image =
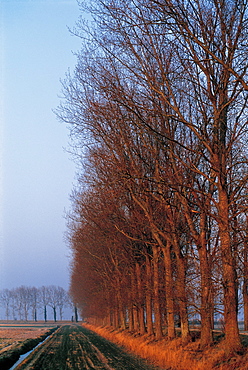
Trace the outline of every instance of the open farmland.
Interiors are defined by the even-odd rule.
[[[121,370],[150,370],[154,369],[142,360],[126,353],[119,347],[90,331],[76,324],[74,325],[65,325],[61,326],[46,340],[39,346],[21,363],[14,369],[19,370],[49,370],[47,369],[56,370],[71,369],[75,370],[92,369],[112,370],[116,369]]]
[[[34,324],[30,325],[21,323],[9,324],[11,323],[6,324],[0,323],[0,366],[1,370],[6,370],[10,368],[14,365],[21,355],[26,353],[31,350],[41,342],[45,340],[55,329],[56,331],[56,326],[52,325]]]

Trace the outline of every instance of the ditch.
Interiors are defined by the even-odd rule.
[[[3,370],[10,370],[15,369],[18,363],[28,356],[29,353],[33,352],[34,349],[40,345],[51,336],[53,332],[59,328],[57,327],[51,329],[44,334],[34,339],[26,339],[26,340],[22,342],[17,344],[9,350],[4,352],[0,355],[0,369]]]

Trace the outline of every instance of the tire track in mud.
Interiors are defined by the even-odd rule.
[[[119,347],[96,334],[78,325],[65,325],[56,330],[42,345],[37,348],[20,364],[14,370],[153,370],[157,368],[147,365],[144,360],[138,358],[126,353]]]

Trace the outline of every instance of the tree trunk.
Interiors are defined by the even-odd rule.
[[[212,288],[211,273],[211,264],[208,257],[206,231],[207,233],[207,221],[206,214],[202,213],[200,216],[200,245],[198,246],[198,250],[200,266],[201,288],[201,336],[201,348],[211,345],[213,341],[212,328],[213,306]]]
[[[129,331],[133,332],[134,330],[134,324],[133,309],[133,305],[132,301],[129,302],[128,313],[128,318],[129,322],[128,320],[129,323],[128,328],[129,326]]]
[[[115,329],[119,328],[119,324],[118,311],[117,307],[114,308],[113,317],[113,324],[114,328],[117,328]]]
[[[134,326],[133,324],[134,330],[134,332],[138,333],[139,331],[139,322],[138,309],[136,304],[134,305],[133,306],[133,320]]]
[[[75,322],[78,322],[78,313],[77,306],[74,306],[75,318]]]
[[[125,313],[123,307],[121,306],[119,310],[120,322],[121,329],[125,329],[124,330],[126,329],[126,324]]]
[[[211,275],[209,270],[210,268],[208,259],[207,254],[206,247],[202,246],[198,249],[199,255],[200,264],[201,286],[201,348],[211,345],[213,340],[212,331],[212,320],[213,306],[211,288]]]
[[[149,256],[147,254],[146,256],[146,315],[147,329],[147,333],[150,335],[154,335],[153,322],[153,317],[152,319],[153,314],[152,309],[152,283],[151,279],[152,275],[151,266],[151,261]]]
[[[133,328],[134,332],[138,333],[139,331],[139,324],[137,307],[136,290],[136,285],[134,272],[132,273],[131,274],[131,302],[132,308],[133,324]]]
[[[128,291],[128,301],[127,305],[128,313],[128,329],[131,333],[132,332],[134,331],[133,312],[133,301],[132,296],[133,298],[132,285],[132,280],[130,277],[130,287]],[[132,272],[133,271],[130,271],[130,275]]]
[[[177,277],[177,296],[179,303],[180,320],[181,326],[181,335],[182,341],[183,343],[187,343],[190,339],[189,325],[188,320],[187,304],[186,285],[186,275],[184,259],[181,252],[180,247],[176,239],[174,237],[173,242],[173,247],[176,255]]]
[[[117,301],[118,319],[118,327],[119,325],[122,329],[126,329],[126,322],[125,318],[124,311],[123,307],[121,294],[119,281],[118,280],[117,295]]]
[[[172,271],[172,266],[171,255],[170,244],[167,244],[163,249],[164,260],[165,268],[165,280],[166,302],[167,324],[167,335],[170,340],[174,338],[175,338],[176,333],[175,332],[175,325],[174,318],[175,314],[174,305],[174,285]]]
[[[44,309],[44,321],[47,322],[47,309],[45,304]]]
[[[54,305],[53,310],[54,318],[54,322],[58,321],[57,320],[56,308]]]
[[[237,297],[235,275],[236,277],[234,259],[232,254],[232,250],[230,234],[229,227],[229,217],[228,196],[226,191],[220,184],[219,189],[219,212],[220,216],[219,229],[221,250],[223,271],[224,304],[225,333],[225,340],[227,353],[241,349],[241,343],[239,333],[237,315],[238,308],[237,305]]]
[[[144,298],[142,286],[141,275],[141,271],[140,266],[138,262],[136,262],[135,266],[136,272],[137,286],[138,302],[138,306],[139,324],[139,333],[142,335],[144,335],[146,331],[144,317]]]
[[[243,248],[243,259],[244,263],[243,272],[243,295],[244,313],[244,330],[247,331],[248,329],[248,264],[247,247],[246,242]],[[247,226],[248,228],[248,223]]]
[[[160,306],[159,293],[159,273],[158,264],[159,260],[158,253],[158,248],[155,246],[153,246],[153,265],[154,285],[154,307],[155,327],[155,335],[157,339],[161,339],[163,335],[162,330],[161,310]]]

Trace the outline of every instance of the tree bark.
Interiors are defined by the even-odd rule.
[[[246,241],[243,248],[243,261],[244,265],[243,270],[243,295],[244,313],[244,330],[248,331],[248,261],[247,250],[247,246]]]
[[[203,246],[198,249],[199,253],[200,264],[201,284],[201,311],[200,309],[201,315],[201,348],[211,345],[213,341],[212,328],[212,320],[213,306],[211,290],[211,276],[209,273],[209,262],[207,256],[206,250]]]
[[[219,189],[219,210],[220,218],[219,227],[221,251],[222,258],[223,274],[224,302],[225,335],[226,351],[230,352],[238,350],[241,348],[241,342],[239,334],[237,315],[238,308],[237,305],[236,279],[234,259],[232,253],[231,239],[230,235],[229,224],[229,216],[228,197],[227,193],[220,184]]]
[[[140,266],[138,262],[137,261],[135,265],[137,284],[137,288],[138,302],[138,306],[139,324],[139,333],[142,335],[144,335],[146,331],[144,317],[144,298],[142,286],[141,275],[141,271]]]
[[[118,326],[122,327],[120,328],[122,329],[126,329],[126,322],[124,312],[122,301],[121,293],[120,290],[120,286],[118,286],[117,289],[117,302],[118,320]]]
[[[177,296],[179,303],[180,320],[181,326],[181,335],[182,341],[184,344],[190,341],[190,336],[188,318],[187,306],[186,283],[186,273],[184,259],[181,252],[180,247],[177,240],[174,238],[172,238],[173,242],[173,249],[175,253],[176,257],[177,279]]]
[[[158,264],[159,260],[158,253],[158,248],[157,246],[153,246],[153,265],[154,285],[154,307],[155,327],[155,333],[156,339],[161,339],[163,335],[162,328],[161,312],[159,294],[159,273]]]
[[[146,256],[146,315],[147,329],[147,333],[150,335],[154,335],[153,322],[153,317],[152,319],[153,314],[152,305],[152,283],[151,279],[152,275],[151,266],[151,261],[149,256],[147,254]]]
[[[212,328],[213,306],[212,286],[211,269],[211,264],[209,260],[209,254],[207,250],[207,240],[206,236],[207,228],[207,220],[205,212],[200,215],[200,245],[198,245],[198,250],[200,265],[201,289],[201,306],[200,310],[201,314],[201,348],[212,345],[213,339]]]
[[[175,324],[174,319],[175,315],[174,304],[174,285],[172,271],[172,267],[171,252],[170,245],[168,242],[167,244],[163,249],[164,260],[165,268],[165,280],[166,302],[167,324],[167,335],[169,340],[174,339],[176,334],[175,331]]]
[[[134,273],[135,272],[131,273],[131,295],[132,299],[131,303],[132,307],[133,325],[133,328],[134,332],[138,333],[139,331],[139,323],[137,307],[136,290],[136,285]]]
[[[134,330],[134,326],[133,309],[133,302],[132,295],[133,297],[132,289],[132,285],[130,281],[130,288],[128,292],[128,330],[131,332],[135,331]],[[130,279],[131,281],[133,280],[131,279]]]
[[[133,305],[132,300],[130,303],[129,301],[128,314],[128,325],[129,331],[133,332],[134,330],[134,324],[133,309]]]

